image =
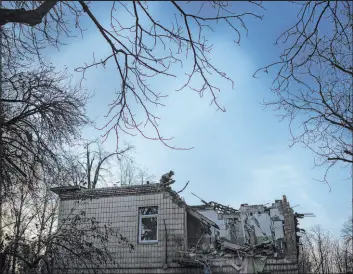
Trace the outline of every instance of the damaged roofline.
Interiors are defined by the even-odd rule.
[[[185,210],[191,215],[197,219],[203,224],[212,226],[219,230],[218,225],[208,218],[199,213],[197,210],[186,204],[186,202],[174,191],[169,187],[164,187],[159,184],[149,184],[147,185],[133,185],[116,187],[93,189],[87,189],[86,187],[78,186],[64,186],[51,188],[50,190],[58,195],[62,198],[66,195],[71,193],[74,194],[71,198],[79,198],[79,196],[74,196],[79,192],[83,190],[83,194],[91,194],[96,193],[97,195],[102,197],[107,196],[114,196],[114,194],[124,196],[136,194],[151,194],[157,192],[167,192],[171,194],[180,202],[185,205]],[[118,193],[113,190],[127,191],[125,193]],[[147,188],[151,191],[147,192],[143,192],[143,188]],[[135,192],[128,191],[129,189],[137,191]]]
[[[59,194],[67,192],[76,191],[83,189],[87,189],[87,188],[82,186],[76,185],[72,186],[62,186],[50,188],[50,191],[54,192],[54,193],[59,195]]]

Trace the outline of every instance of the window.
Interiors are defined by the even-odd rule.
[[[158,242],[158,207],[154,206],[156,207],[143,207],[139,208],[139,243],[153,243]]]

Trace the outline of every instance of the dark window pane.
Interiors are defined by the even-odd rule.
[[[146,218],[141,218],[141,240],[144,241],[150,241],[157,240],[157,217],[148,217]]]
[[[139,208],[140,214],[143,215],[147,215],[158,214],[158,207],[141,207],[143,208]]]

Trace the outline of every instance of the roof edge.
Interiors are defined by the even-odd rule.
[[[59,195],[60,194],[65,192],[76,191],[83,189],[87,189],[87,188],[82,186],[76,185],[72,186],[62,186],[49,188],[51,189],[49,190]]]

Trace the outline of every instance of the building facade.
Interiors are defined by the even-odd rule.
[[[273,204],[272,208],[243,205],[237,210],[210,203],[202,206],[190,206],[173,190],[160,184],[141,185],[95,189],[85,189],[78,187],[60,187],[51,189],[60,196],[59,223],[64,223],[67,218],[75,212],[84,212],[84,216],[88,219],[93,218],[103,225],[108,224],[119,229],[120,233],[134,246],[133,250],[113,242],[109,243],[108,248],[111,255],[120,265],[106,264],[97,269],[97,273],[183,273],[187,274],[212,273],[298,273],[297,264],[296,246],[293,213],[287,208],[288,204],[286,198]],[[85,273],[85,267],[79,267],[73,263],[70,267],[72,273]],[[282,247],[283,253],[279,252]]]

